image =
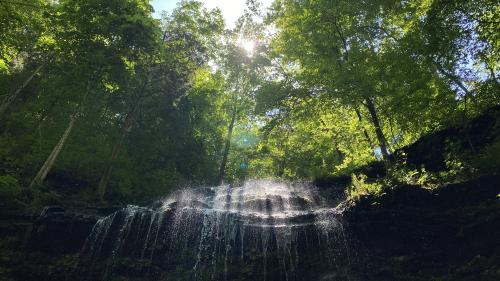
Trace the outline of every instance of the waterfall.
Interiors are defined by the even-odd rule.
[[[237,187],[229,185],[222,186],[180,190],[148,207],[129,206],[97,222],[87,240],[81,252],[78,279],[83,280],[109,280],[113,277],[134,276],[145,278],[139,280],[180,280],[193,281],[224,280],[260,280],[267,281],[284,280],[288,281],[303,280],[349,280],[345,271],[350,262],[348,239],[340,211],[334,206],[328,206],[318,189],[307,183],[293,183],[269,180],[254,180]]]

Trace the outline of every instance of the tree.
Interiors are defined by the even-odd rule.
[[[54,8],[48,1],[42,0],[29,1],[23,0],[19,1],[0,1],[0,75],[4,75],[11,78],[1,82],[8,86],[3,88],[0,95],[4,95],[0,103],[0,116],[7,110],[12,103],[29,84],[40,71],[47,59],[45,51],[50,43],[50,22],[45,17],[53,12]],[[13,85],[15,89],[11,93],[2,91],[11,89],[9,81],[15,81],[19,85]]]
[[[387,138],[389,130],[394,131],[395,126],[405,129],[409,127],[419,128],[418,133],[405,131],[401,134],[410,133],[413,140],[419,135],[435,128],[417,125],[423,118],[412,116],[413,120],[403,117],[409,111],[420,115],[419,110],[447,103],[441,110],[443,113],[434,117],[444,116],[455,108],[456,103],[453,99],[454,95],[437,72],[428,68],[424,62],[414,59],[413,55],[386,31],[391,29],[402,30],[403,26],[395,26],[395,14],[404,10],[404,4],[387,1],[354,2],[334,1],[277,1],[274,6],[274,14],[268,19],[278,27],[277,35],[273,42],[274,52],[281,65],[294,69],[294,73],[298,78],[295,87],[308,88],[311,96],[326,96],[338,101],[343,106],[355,111],[359,119],[365,115],[359,108],[363,108],[369,121],[382,156],[386,162],[390,161],[390,146],[399,139],[407,139],[399,144],[409,143],[407,137]],[[436,118],[424,121],[433,124],[443,121]],[[402,107],[391,106],[391,101],[397,101]]]
[[[172,15],[164,17],[163,22],[164,26],[157,50],[145,63],[142,67],[142,72],[137,90],[129,101],[128,110],[123,114],[124,118],[121,125],[121,132],[113,147],[109,165],[106,169],[98,185],[100,197],[104,197],[108,191],[107,185],[121,148],[134,125],[148,127],[148,124],[140,124],[141,119],[146,119],[151,115],[156,114],[156,118],[161,118],[162,122],[170,122],[170,116],[165,116],[161,112],[166,109],[171,111],[175,111],[176,104],[185,97],[187,92],[185,88],[190,83],[191,77],[196,70],[207,62],[209,56],[206,51],[222,28],[222,20],[218,11],[209,12],[197,1],[182,1]],[[148,108],[149,115],[144,112],[144,108]],[[162,104],[163,108],[157,106]]]
[[[227,133],[225,139],[225,143],[219,167],[218,183],[225,179],[228,162],[230,158],[231,146],[235,128],[248,122],[252,122],[252,114],[255,104],[255,92],[259,85],[260,80],[263,76],[265,72],[265,66],[269,64],[266,55],[266,44],[267,39],[264,33],[264,24],[256,22],[255,17],[258,11],[255,6],[250,5],[243,15],[238,20],[235,29],[228,32],[225,36],[225,43],[215,62],[220,67],[220,71],[225,78],[227,85],[225,92],[226,98],[226,107]],[[233,163],[233,165],[239,165],[239,163]]]

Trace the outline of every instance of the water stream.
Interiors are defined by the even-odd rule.
[[[107,217],[101,219],[96,223],[81,252],[81,264],[78,276],[81,280],[120,280],[120,276],[135,277],[139,280],[184,280],[188,281],[233,280],[293,281],[298,280],[349,280],[347,271],[350,264],[349,243],[340,211],[327,203],[316,188],[306,183],[291,183],[267,180],[255,180],[238,187],[224,186],[181,190],[148,207],[129,206]]]

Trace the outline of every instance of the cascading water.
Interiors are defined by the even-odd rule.
[[[336,208],[328,207],[316,188],[305,183],[289,183],[266,180],[248,181],[241,187],[224,186],[181,190],[148,208],[130,206],[98,221],[81,252],[81,264],[78,276],[83,280],[120,280],[119,276],[135,276],[142,280],[270,280],[348,280],[346,271],[349,267],[349,249],[340,213]]]

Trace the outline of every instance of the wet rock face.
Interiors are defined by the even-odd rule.
[[[500,176],[489,176],[465,183],[450,185],[432,192],[416,186],[400,186],[381,197],[367,197],[340,213],[332,207],[336,199],[324,198],[337,191],[327,187],[315,188],[304,184],[263,183],[269,187],[263,190],[256,182],[241,187],[201,188],[181,191],[148,207],[129,207],[122,209],[68,211],[56,206],[50,207],[34,218],[24,215],[0,217],[0,280],[65,280],[233,280],[312,280],[389,281],[400,280],[423,281],[433,280],[450,281],[500,281],[500,198]]]
[[[0,280],[20,280],[24,281],[39,280],[63,281],[71,272],[77,255],[99,216],[84,212],[70,212],[59,206],[48,206],[40,213],[35,215],[24,213],[11,213],[0,217]]]
[[[338,278],[348,276],[346,270],[350,261],[347,240],[339,213],[336,209],[326,206],[316,189],[306,184],[292,184],[260,180],[249,182],[240,187],[223,186],[219,187],[183,190],[165,199],[155,208],[143,208],[131,206],[100,220],[95,226],[82,252],[79,276],[84,280],[107,280],[112,277],[129,276],[139,276],[155,280],[344,280]]]
[[[39,216],[34,221],[27,247],[32,251],[43,252],[54,254],[62,254],[73,253],[79,251],[98,218],[87,214],[66,212],[66,210],[60,206],[49,206],[44,208]]]
[[[452,184],[432,192],[416,186],[402,186],[379,198],[366,198],[351,208],[344,212],[344,219],[349,222],[349,231],[351,238],[357,241],[357,249],[361,260],[357,265],[361,280],[387,281],[392,280],[443,280],[447,281],[466,280],[480,280],[489,281],[500,280],[500,197],[500,176],[487,176],[466,183]]]

